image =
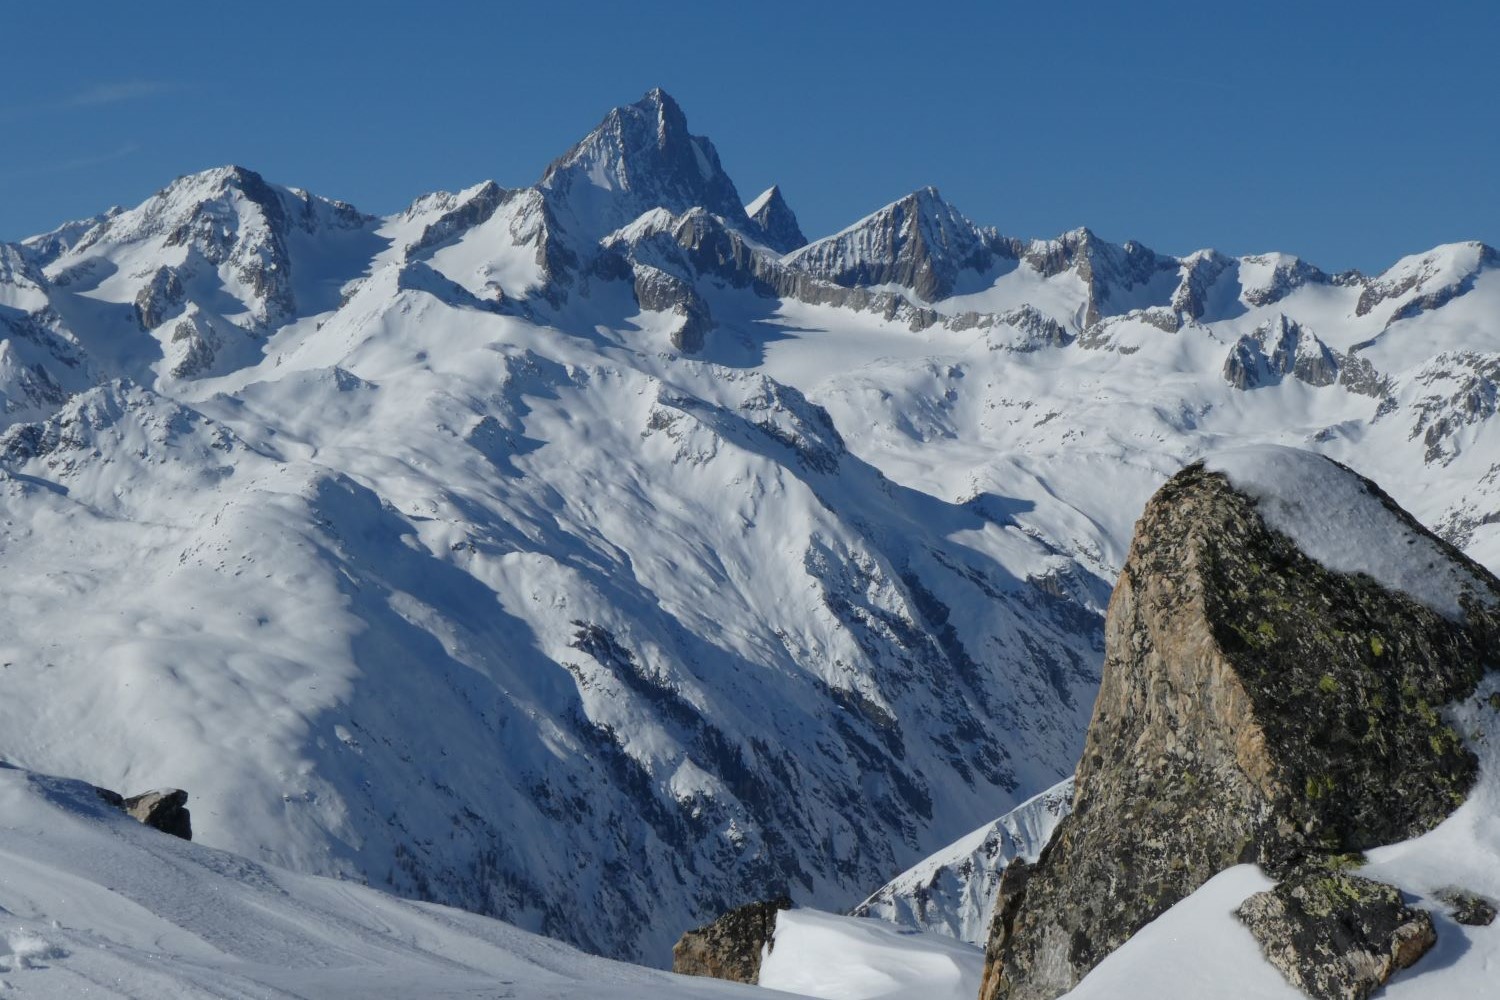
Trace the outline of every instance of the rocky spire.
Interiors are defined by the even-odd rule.
[[[690,134],[682,108],[664,91],[656,87],[635,103],[613,109],[589,134],[548,167],[538,185],[573,234],[592,242],[656,207],[677,214],[698,206],[724,218],[739,229],[754,231],[735,186],[724,171],[711,140]]]
[[[797,218],[785,200],[778,185],[773,185],[744,209],[759,229],[762,243],[783,254],[788,253],[806,245],[808,241],[801,230]]]

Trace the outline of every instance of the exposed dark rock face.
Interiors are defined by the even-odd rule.
[[[188,792],[178,789],[160,789],[127,798],[109,789],[95,787],[100,798],[146,825],[165,833],[187,840],[192,840],[190,812],[186,807]]]
[[[806,245],[808,241],[790,207],[786,202],[778,186],[772,186],[752,207],[751,220],[755,223],[766,246],[784,254]]]
[[[1301,553],[1289,538],[1266,527],[1252,500],[1233,489],[1227,479],[1195,464],[1168,481],[1147,506],[1109,607],[1102,683],[1078,772],[1073,813],[1063,821],[1017,896],[1003,899],[991,931],[983,999],[1046,1000],[1059,996],[1145,924],[1227,867],[1248,861],[1283,872],[1304,861],[1410,838],[1434,826],[1463,800],[1475,776],[1476,760],[1438,714],[1440,706],[1470,694],[1495,655],[1500,619],[1493,607],[1470,601],[1465,622],[1454,622],[1366,577],[1331,572]],[[1433,540],[1499,596],[1500,583],[1453,548]],[[1395,502],[1366,484],[1394,512]]]
[[[144,824],[168,834],[187,840],[192,840],[190,812],[186,807],[188,792],[178,789],[160,789],[124,799],[124,808],[127,813]]]
[[[936,189],[927,186],[877,212],[846,231],[808,245],[788,259],[789,264],[812,275],[841,286],[897,285],[911,290],[921,301],[934,302],[954,294],[961,272],[986,270],[1000,257],[1015,257],[1018,250],[992,231],[978,227],[941,198]]]
[[[1194,320],[1202,319],[1208,311],[1208,299],[1210,291],[1225,273],[1235,267],[1237,262],[1212,250],[1187,257],[1182,261],[1180,282],[1172,297],[1170,305],[1174,311]]]
[[[671,219],[667,225],[636,236],[634,241],[617,240],[603,243],[605,252],[594,262],[594,276],[604,280],[630,278],[633,261],[689,282],[700,275],[769,298],[791,298],[813,305],[830,305],[878,313],[886,319],[905,322],[915,331],[935,325],[943,318],[931,308],[918,306],[900,292],[841,286],[751,247],[740,233],[727,226],[722,219],[698,208]]]
[[[1086,285],[1088,297],[1081,323],[1081,329],[1089,329],[1110,313],[1111,300],[1148,285],[1163,271],[1178,271],[1181,265],[1175,258],[1160,257],[1147,247],[1134,241],[1118,245],[1108,243],[1086,228],[1080,228],[1054,240],[1034,242],[1024,254],[1024,261],[1046,278],[1072,269]],[[1165,299],[1151,304],[1168,305]]]
[[[1338,357],[1316,336],[1283,314],[1237,340],[1226,361],[1223,371],[1225,380],[1238,389],[1251,389],[1279,383],[1287,375],[1310,385],[1320,387],[1333,384],[1340,376]]]
[[[673,346],[685,353],[695,353],[702,349],[707,332],[712,328],[713,321],[707,304],[689,282],[646,264],[635,264],[633,292],[642,309],[659,312],[672,312],[683,318],[672,334]]]
[[[1463,431],[1492,417],[1500,410],[1500,355],[1469,352],[1442,353],[1425,364],[1410,380],[1424,391],[1415,404],[1416,419],[1409,436],[1412,440],[1421,435],[1425,447],[1424,462],[1445,465],[1453,461],[1462,451]]]
[[[1424,294],[1417,296],[1397,307],[1387,321],[1388,326],[1400,320],[1410,318],[1423,312],[1436,309],[1471,289],[1481,269],[1500,266],[1500,252],[1486,244],[1471,244],[1478,252],[1474,268]],[[1407,294],[1438,276],[1441,266],[1431,255],[1399,278],[1367,279],[1354,313],[1358,316],[1365,316],[1382,304]]]
[[[410,256],[440,245],[446,241],[487,221],[513,193],[488,180],[469,197],[462,200],[453,199],[453,206],[433,222],[425,226],[422,233],[406,247],[406,253]]]
[[[1306,285],[1350,283],[1346,281],[1337,281],[1316,267],[1298,258],[1292,257],[1283,258],[1269,255],[1258,255],[1242,258],[1242,264],[1272,264],[1272,270],[1269,280],[1262,285],[1244,289],[1242,293],[1245,302],[1253,306],[1266,306],[1279,301],[1297,289]]]
[[[254,298],[253,321],[259,325],[273,325],[296,312],[292,284],[292,262],[286,240],[294,218],[276,190],[255,172],[241,167],[230,167],[223,175],[219,196],[204,201],[166,235],[168,246],[185,246],[215,266],[230,266],[236,278],[252,291]],[[242,221],[231,209],[236,191],[249,206],[247,220],[258,214],[262,225],[241,229]]]
[[[673,949],[673,971],[679,974],[710,977],[750,984],[757,984],[763,954],[772,946],[778,912],[792,907],[791,900],[784,896],[776,899],[749,904],[731,911],[707,925],[684,933]]]
[[[1415,963],[1437,941],[1430,914],[1406,906],[1397,888],[1361,877],[1325,869],[1309,869],[1285,879],[1273,889],[1252,895],[1235,913],[1259,941],[1268,960],[1293,984],[1315,1000],[1364,1000],[1396,972]]]
[[[211,368],[216,358],[214,339],[211,332],[198,316],[190,316],[176,322],[168,346],[172,363],[170,374],[175,378],[192,378]]]
[[[1357,353],[1357,348],[1352,348],[1347,352],[1336,357],[1339,384],[1348,391],[1377,398],[1387,398],[1392,386],[1391,380],[1380,372],[1365,358]]]
[[[138,323],[143,331],[148,331],[158,326],[181,305],[185,297],[184,289],[174,269],[163,266],[157,269],[150,280],[137,294],[135,300],[135,309]]]
[[[991,350],[1002,348],[1019,352],[1035,351],[1045,347],[1063,347],[1073,342],[1075,338],[1064,326],[1030,305],[1023,306],[1000,314],[965,312],[951,318],[946,325],[954,331],[977,330],[990,330],[1000,327],[1010,327],[1024,336],[1013,342],[991,343]]]
[[[1436,897],[1448,907],[1449,915],[1458,923],[1469,926],[1487,926],[1494,922],[1497,915],[1497,908],[1494,902],[1482,896],[1461,888],[1450,886],[1437,891]]]

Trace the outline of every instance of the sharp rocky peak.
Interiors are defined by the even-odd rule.
[[[846,286],[895,284],[911,290],[920,298],[931,303],[954,294],[960,273],[966,270],[983,271],[1009,248],[992,230],[979,227],[944,200],[935,187],[927,186],[901,198],[839,233],[806,246],[789,257],[789,263],[822,278]]]
[[[1118,245],[1103,239],[1086,227],[1080,227],[1055,239],[1032,242],[1023,253],[1025,262],[1044,277],[1052,277],[1071,270],[1085,283],[1087,298],[1080,325],[1085,329],[1094,326],[1106,317],[1119,312],[1120,300],[1131,301],[1142,297],[1135,290],[1147,288],[1161,272],[1178,273],[1183,263],[1176,258],[1161,256],[1142,244],[1131,240]],[[1157,304],[1166,305],[1171,293],[1166,293]]]
[[[1305,383],[1318,387],[1330,385],[1340,376],[1338,359],[1322,340],[1282,312],[1239,339],[1232,347],[1223,369],[1223,376],[1228,383],[1238,389],[1251,389],[1279,383],[1285,376],[1293,376]]]
[[[657,207],[679,213],[697,206],[720,216],[740,228],[754,232],[735,186],[723,169],[711,140],[691,134],[681,106],[659,87],[648,92],[640,101],[611,110],[594,130],[548,167],[538,185],[574,233],[591,242]]]
[[[758,228],[761,242],[780,253],[785,254],[805,246],[808,241],[802,230],[795,215],[785,199],[778,185],[774,185],[746,206],[746,212]]]

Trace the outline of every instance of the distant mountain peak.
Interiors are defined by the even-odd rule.
[[[656,87],[637,102],[612,109],[591,132],[548,167],[538,185],[566,219],[571,230],[590,241],[619,228],[653,208],[665,208],[676,214],[699,206],[745,229],[753,231],[736,188],[722,167],[716,150],[709,138],[692,135],[680,106],[664,91]]]
[[[845,286],[896,284],[911,290],[920,298],[931,303],[955,293],[958,273],[967,270],[982,271],[992,263],[999,240],[993,231],[979,227],[944,200],[936,188],[926,185],[888,205],[839,233],[805,246],[791,257],[792,264],[815,275]]]
[[[778,184],[774,184],[767,189],[745,206],[746,212],[753,217],[756,213],[761,211],[773,201],[784,199]]]
[[[763,243],[778,252],[785,254],[806,245],[808,241],[803,232],[794,213],[785,200],[779,185],[773,185],[744,208],[750,218],[759,228]]]
[[[687,124],[686,117],[679,104],[666,91],[658,86],[648,91],[633,107],[654,112],[657,121],[659,142],[664,145],[676,138],[687,136]]]
[[[70,249],[80,252],[99,242],[133,242],[166,233],[169,244],[186,243],[196,236],[224,247],[210,248],[206,255],[211,261],[228,252],[229,230],[266,228],[270,233],[283,234],[295,226],[309,232],[322,226],[343,229],[362,225],[372,220],[346,203],[313,195],[303,190],[273,185],[251,168],[230,164],[180,176],[136,208],[107,215]]]

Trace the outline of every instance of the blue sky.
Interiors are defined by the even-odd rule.
[[[1500,122],[1494,66],[1500,35],[1500,3],[1279,3],[1074,2],[654,3],[160,3],[8,4],[3,12],[6,84],[0,91],[0,239],[15,239],[116,204],[135,204],[177,175],[233,161],[372,212],[392,212],[426,190],[459,188],[486,178],[522,186],[613,107],[659,84],[680,100],[695,132],[710,135],[745,198],[779,181],[810,235],[827,234],[921,185],[934,184],[968,216],[1015,236],[1049,236],[1085,224],[1111,240],[1136,239],[1169,253],[1210,246],[1235,254],[1277,249],[1301,254],[1328,269],[1381,269],[1400,255],[1462,238],[1500,243]]]

